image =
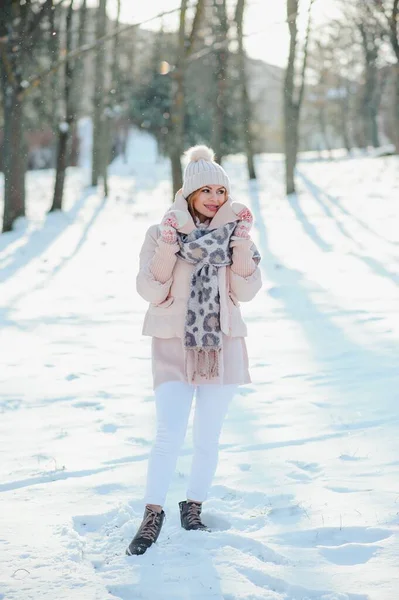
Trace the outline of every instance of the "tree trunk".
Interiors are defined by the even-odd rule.
[[[60,55],[60,24],[63,9],[61,8],[55,8],[51,11],[50,18],[50,25],[52,33],[53,34],[49,42],[49,52],[52,60],[58,60]],[[52,120],[52,128],[55,132],[58,126],[60,117],[59,111],[60,106],[60,81],[59,72],[57,69],[49,78],[48,82],[51,87]]]
[[[81,82],[85,74],[85,69],[84,56],[82,55],[75,59],[73,70],[73,82],[71,94],[72,102],[74,108],[76,120],[78,117],[80,112],[80,108],[82,100],[81,86]],[[77,47],[80,48],[84,46],[87,36],[86,32],[87,14],[87,0],[83,0],[83,1],[79,9],[79,29],[78,34]]]
[[[112,51],[112,60],[110,89],[106,95],[106,101],[103,102],[103,112],[101,116],[101,129],[100,134],[101,138],[100,149],[100,170],[103,182],[103,189],[104,197],[108,199],[110,192],[108,174],[108,167],[111,159],[112,139],[112,104],[119,102],[119,96],[117,96],[120,86],[119,59],[120,40],[118,34],[116,34],[113,41]],[[117,0],[117,15],[115,23],[115,31],[119,31],[121,4],[121,0]]]
[[[365,70],[365,84],[363,102],[364,128],[366,143],[375,147],[379,147],[379,140],[377,119],[378,113],[378,92],[377,67],[376,63],[378,56],[378,51],[372,31],[369,31],[367,27],[364,23],[359,23],[358,27],[361,35]]]
[[[215,161],[220,164],[223,156],[223,142],[225,131],[225,87],[226,81],[225,66],[223,65],[224,59],[219,57],[217,58],[218,64],[216,78],[216,95],[213,116],[213,133],[212,146],[215,153]]]
[[[216,95],[213,116],[213,137],[212,144],[215,154],[215,160],[220,164],[222,160],[223,152],[223,143],[225,135],[226,90],[226,79],[228,50],[226,44],[228,29],[226,0],[214,0],[214,7],[217,17],[216,32],[215,39],[218,47],[215,53],[216,65],[215,73],[216,85]]]
[[[0,43],[0,85],[4,115],[3,160],[4,188],[4,209],[2,230],[6,232],[12,230],[13,224],[18,217],[25,216],[25,187],[26,157],[23,139],[23,97],[21,83],[23,76],[22,68],[23,58],[22,46],[18,36],[19,30],[14,28],[15,23],[22,30],[25,25],[25,19],[19,18],[18,7],[13,5],[10,0],[1,7],[0,24],[0,36],[8,36],[8,40],[2,39]]]
[[[110,191],[109,187],[108,170],[108,166],[110,161],[111,149],[110,145],[111,133],[111,120],[108,115],[104,115],[103,119],[102,128],[101,160],[101,173],[103,181],[103,187],[104,197],[108,198]]]
[[[181,162],[182,149],[174,148],[170,153],[172,176],[173,194],[176,194],[177,191],[182,188],[183,182]]]
[[[184,78],[186,51],[185,24],[187,5],[187,0],[181,0],[180,17],[176,66],[173,76],[173,94],[171,108],[171,125],[170,154],[172,173],[173,197],[182,186],[183,180],[181,164],[181,158],[184,148]]]
[[[119,64],[120,60],[120,39],[119,34],[115,34],[112,55],[113,53],[112,76],[112,82],[115,94],[114,94],[116,101],[120,102],[119,101],[119,96],[116,96],[117,92],[119,92],[120,84],[120,68]],[[120,21],[121,3],[121,0],[117,0],[117,14],[115,24],[115,29],[116,33],[119,29]]]
[[[243,110],[244,118],[244,135],[245,149],[247,161],[247,166],[249,179],[252,180],[257,179],[254,161],[254,155],[252,142],[251,125],[251,111],[250,102],[248,94],[246,80],[242,85],[242,92],[243,102],[244,112]]]
[[[173,132],[173,137],[170,156],[172,165],[173,195],[182,187],[183,180],[181,163],[181,159],[184,149],[184,89],[182,64],[179,69],[175,72],[174,77],[175,90],[174,97],[172,114]]]
[[[56,173],[55,185],[52,205],[50,211],[62,210],[65,178],[68,161],[68,145],[71,131],[71,127],[76,117],[75,108],[73,104],[74,98],[73,91],[73,70],[70,59],[65,62],[64,85],[64,91],[66,118],[65,123],[60,124],[57,150]],[[72,28],[73,0],[71,0],[66,17],[66,51],[68,55],[72,49]]]
[[[181,0],[177,55],[175,69],[173,73],[174,87],[171,106],[171,127],[168,142],[172,174],[173,196],[182,186],[183,180],[181,164],[181,159],[184,149],[184,118],[185,114],[184,97],[184,79],[187,60],[193,49],[197,33],[204,8],[204,0],[197,0],[196,10],[190,35],[186,41],[185,26],[188,0]]]
[[[327,125],[326,120],[327,122],[325,111],[325,106],[326,105],[322,104],[319,107],[318,116],[321,133],[324,141],[325,148],[329,153],[331,156],[331,149],[328,138],[327,131]]]
[[[295,169],[297,161],[298,145],[298,116],[296,107],[290,106],[286,106],[285,111],[285,127],[284,131],[285,147],[285,157],[286,179],[286,193],[288,194],[295,193]]]
[[[378,122],[378,111],[374,105],[370,109],[370,126],[371,130],[370,132],[371,136],[371,140],[373,147],[378,148],[380,145],[379,133]]]
[[[295,85],[295,62],[297,39],[297,26],[298,0],[287,0],[287,20],[289,25],[290,39],[289,54],[285,77],[284,92],[284,130],[285,152],[286,184],[286,193],[290,194],[295,192],[295,182],[294,175],[297,156],[297,145],[296,141],[298,125],[296,120],[297,114],[294,97]]]
[[[396,126],[395,137],[395,143],[396,151],[399,155],[399,61],[395,66],[396,75],[395,104],[395,122]]]
[[[245,0],[237,0],[235,18],[237,30],[238,44],[238,60],[239,82],[241,90],[241,107],[243,119],[242,120],[242,132],[247,162],[248,175],[250,180],[256,179],[256,174],[254,162],[251,128],[252,113],[248,90],[245,54],[243,42],[243,19],[245,7]]]
[[[65,130],[60,126],[58,141],[56,167],[56,177],[52,205],[49,212],[52,212],[58,210],[62,210],[62,205],[65,176],[67,165],[68,147],[69,131]]]
[[[22,97],[14,91],[11,85],[8,85],[6,90],[3,91],[4,111],[3,167],[4,179],[4,201],[3,232],[11,231],[15,220],[19,217],[25,216],[25,187],[24,178],[26,170],[24,155],[22,126],[23,118],[23,110]]]
[[[101,129],[103,122],[102,118],[104,110],[104,63],[105,61],[104,44],[101,44],[97,49],[95,65],[94,103],[93,120],[93,136],[92,171],[92,187],[97,185],[101,170],[101,142],[102,136]],[[99,0],[99,6],[97,14],[96,35],[97,39],[105,35],[106,27],[106,6],[107,0]]]
[[[396,76],[395,103],[394,111],[395,133],[395,142],[396,152],[399,153],[399,35],[398,31],[399,15],[399,0],[393,0],[391,16],[389,20],[390,38],[391,45],[396,58],[395,72]]]
[[[295,180],[294,176],[298,150],[299,138],[299,122],[300,110],[303,98],[305,81],[311,20],[311,8],[314,0],[310,0],[308,12],[308,19],[305,42],[303,52],[302,66],[299,78],[299,89],[295,97],[295,80],[297,77],[295,71],[295,62],[297,51],[297,21],[299,4],[299,0],[287,0],[287,19],[289,27],[290,39],[289,54],[285,77],[284,88],[284,129],[285,151],[286,181],[286,193],[290,194],[295,192]]]
[[[343,137],[343,143],[348,153],[350,153],[352,148],[349,131],[350,107],[350,86],[345,84],[345,94],[339,104],[339,113],[341,129],[342,139]],[[344,80],[340,79],[339,83],[339,87],[343,88],[344,84]]]
[[[348,153],[350,153],[352,149],[348,128],[348,125],[347,110],[343,103],[340,108],[341,124],[341,130],[342,134],[343,144],[346,149]]]
[[[376,74],[376,70],[375,66],[367,65],[366,70],[366,80],[364,100],[364,120],[365,136],[368,145],[372,145],[373,147],[377,147],[380,145],[377,119],[378,113],[378,108],[375,101],[377,81]]]
[[[287,0],[287,18],[290,35],[290,43],[287,67],[285,74],[284,89],[284,136],[285,148],[286,190],[287,194],[293,194],[295,191],[295,168],[297,160],[299,140],[299,119],[305,86],[305,80],[308,55],[308,47],[310,34],[311,16],[312,5],[314,0],[310,0],[309,5],[305,42],[303,50],[303,54],[301,71],[299,75],[299,88],[297,94],[295,94],[295,80],[297,76],[295,72],[295,60],[297,52],[297,36],[298,30],[297,23],[299,4],[299,0]]]

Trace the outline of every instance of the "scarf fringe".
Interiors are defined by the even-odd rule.
[[[216,348],[206,348],[196,347],[194,348],[186,348],[186,372],[189,380],[192,384],[199,377],[209,379],[219,377],[220,373],[220,367],[221,347]]]

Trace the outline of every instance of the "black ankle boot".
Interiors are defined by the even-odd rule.
[[[184,529],[189,530],[199,530],[210,531],[208,527],[201,521],[201,515],[202,505],[199,503],[188,501],[179,502],[181,525]]]
[[[165,518],[165,514],[163,510],[159,513],[147,507],[145,509],[143,520],[135,536],[126,551],[126,555],[139,555],[144,554],[151,545],[157,541],[159,535]]]

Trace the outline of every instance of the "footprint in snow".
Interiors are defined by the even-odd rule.
[[[114,424],[110,423],[108,423],[102,425],[101,430],[102,431],[106,433],[114,433],[118,430],[118,426]]]
[[[288,477],[297,481],[302,481],[308,483],[310,483],[314,478],[321,471],[321,467],[316,463],[308,463],[302,462],[298,460],[288,460],[289,464],[293,465],[300,471],[294,471],[288,474]]]
[[[95,410],[102,410],[104,409],[103,405],[97,402],[85,401],[74,402],[73,406],[77,408],[91,408]]]
[[[324,409],[329,408],[332,406],[332,403],[328,402],[320,401],[315,401],[310,403],[312,404],[318,408]]]
[[[319,464],[314,462],[308,462],[310,463],[299,461],[287,461],[291,464],[295,465],[297,468],[302,470],[306,472],[317,473],[321,471],[321,468]]]
[[[211,549],[219,549],[224,546],[227,554],[227,550],[229,548],[236,550],[241,554],[247,555],[252,558],[255,558],[265,563],[270,563],[280,565],[284,565],[289,564],[290,561],[284,556],[276,552],[261,541],[252,538],[244,533],[242,534],[235,533],[228,531],[230,532],[223,532],[219,535],[215,536],[211,536],[206,539],[206,548]]]
[[[321,467],[316,463],[307,463],[299,461],[288,461],[288,463],[294,465],[298,470],[287,474],[288,477],[296,481],[300,481],[305,483],[309,483],[313,480],[315,475],[321,471]]]
[[[0,412],[13,411],[18,410],[22,404],[22,400],[14,398],[6,400],[5,400],[0,403]]]
[[[287,474],[287,477],[296,481],[300,481],[304,483],[309,483],[313,480],[310,476],[305,473],[303,473],[291,472]]]
[[[338,493],[354,493],[369,492],[374,491],[370,488],[366,489],[354,489],[346,487],[334,486],[326,486],[326,489]]]
[[[238,466],[241,471],[250,471],[251,469],[251,465],[248,463],[242,463],[238,465]]]
[[[136,445],[143,446],[148,446],[152,445],[152,440],[140,437],[130,437],[126,439],[127,442]]]
[[[379,542],[393,535],[393,532],[387,529],[353,526],[355,527],[332,527],[318,528],[300,531],[292,531],[273,536],[273,541],[287,546],[307,548],[322,547],[332,547],[336,548],[348,544],[370,544]]]
[[[324,600],[342,600],[369,600],[369,597],[362,594],[356,594],[348,593],[338,594],[325,590],[317,590],[297,585],[292,585],[285,580],[268,574],[264,569],[258,569],[247,565],[242,566],[236,566],[237,572],[247,579],[249,583],[258,588],[262,595],[256,596],[251,594],[251,598],[265,599],[264,590],[268,590],[272,591],[270,597],[277,598],[276,593],[285,600],[297,600],[301,599]],[[224,596],[224,600],[235,600],[234,596]]]
[[[204,511],[202,514],[203,522],[213,531],[225,531],[231,528],[231,523],[225,518],[219,515],[215,515]]]
[[[143,595],[138,588],[138,586],[133,584],[120,584],[116,585],[111,585],[107,586],[108,593],[111,598],[117,598],[120,600],[130,600],[133,598],[138,600],[147,598],[148,596]]]
[[[65,380],[70,381],[72,381],[79,378],[80,376],[74,373],[71,373],[65,377]]]
[[[264,492],[254,491],[247,492],[242,490],[238,490],[221,484],[214,484],[211,489],[211,496],[212,500],[220,501],[224,502],[228,501],[235,502],[240,502],[245,501],[245,505],[250,508],[259,504],[265,505],[267,502],[267,496]]]
[[[103,391],[101,390],[96,394],[98,398],[107,399],[108,399],[112,398],[112,394],[108,393],[110,392]]]
[[[295,522],[300,521],[306,512],[300,505],[296,504],[297,505],[289,505],[278,507],[271,508],[267,514],[269,520],[275,523],[280,523]]]
[[[111,483],[109,484],[105,484],[94,487],[93,486],[93,491],[98,494],[103,495],[111,494],[112,493],[116,491],[118,492],[125,489],[125,486],[122,485],[117,483]]]
[[[246,396],[252,394],[256,392],[256,390],[248,387],[241,387],[239,390],[239,395],[244,396]]]
[[[359,457],[354,455],[342,454],[339,458],[344,461],[359,461],[366,460],[366,457]]]
[[[331,563],[338,565],[347,565],[345,566],[364,564],[368,562],[381,548],[380,546],[376,545],[372,546],[352,543],[348,543],[335,548],[331,547],[327,548],[320,548],[320,553]]]

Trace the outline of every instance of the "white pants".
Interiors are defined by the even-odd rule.
[[[160,384],[155,390],[157,425],[156,438],[149,457],[145,503],[163,506],[165,501],[170,482],[175,470],[178,455],[185,438],[193,397],[196,389],[196,399],[193,426],[193,457],[187,492],[187,498],[201,502],[205,500],[217,467],[219,439],[224,419],[231,401],[237,389],[237,385],[214,385],[210,384],[195,386],[182,382],[174,381]]]

